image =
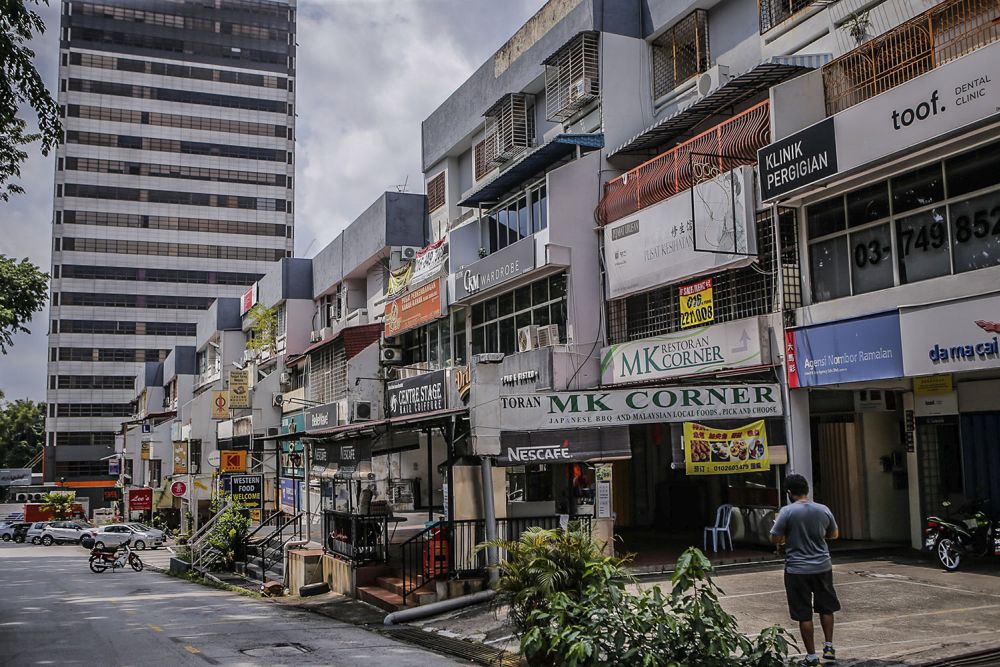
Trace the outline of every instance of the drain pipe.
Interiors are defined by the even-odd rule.
[[[300,539],[298,540],[289,540],[283,547],[283,572],[282,585],[284,589],[289,589],[288,580],[289,570],[288,563],[289,551],[292,549],[307,545],[310,543],[310,539]]]
[[[483,456],[481,460],[482,480],[484,503],[485,530],[487,541],[491,541],[497,539],[497,528],[492,475],[492,462],[490,458]],[[495,546],[491,546],[486,549],[487,559],[487,568],[490,585],[495,584],[499,578],[498,563],[498,551]]]
[[[492,600],[497,593],[493,590],[487,590],[467,595],[427,604],[391,613],[384,618],[384,625],[389,626],[404,623],[482,603]]]

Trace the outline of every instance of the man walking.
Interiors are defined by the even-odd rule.
[[[824,635],[823,661],[836,661],[833,643],[834,613],[840,610],[840,604],[833,586],[832,563],[826,541],[839,538],[839,531],[835,518],[827,506],[808,500],[809,486],[803,475],[791,474],[785,480],[790,504],[782,507],[770,532],[771,543],[785,545],[786,559],[784,580],[791,619],[798,621],[807,656],[801,664],[805,667],[819,665],[820,661],[815,650],[813,612],[818,612]]]

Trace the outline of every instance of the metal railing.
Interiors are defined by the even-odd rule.
[[[952,61],[1000,38],[1000,3],[996,0],[945,0],[933,8],[858,47],[825,65],[822,70],[827,115],[832,115],[908,81],[935,68]]]
[[[763,34],[813,4],[832,4],[828,1],[819,3],[814,0],[758,0],[759,10],[759,32]]]
[[[189,538],[186,545],[190,559],[191,568],[197,571],[205,569],[217,560],[219,553],[209,543],[211,532],[221,516],[228,508],[233,503],[227,498],[216,513]]]
[[[605,225],[687,190],[694,185],[692,154],[701,154],[695,163],[718,159],[718,168],[722,171],[732,169],[739,165],[756,163],[757,150],[770,142],[769,101],[765,100],[666,152],[607,182],[604,187],[604,194],[594,214],[599,224]],[[719,158],[707,158],[706,155],[717,155]],[[721,155],[733,156],[725,159]]]
[[[284,560],[284,546],[293,539],[300,538],[302,534],[304,511],[291,516],[279,511],[273,514],[264,522],[248,534],[244,541],[247,558],[255,557],[260,560],[262,582],[266,582],[266,574],[269,568]]]
[[[363,515],[337,511],[326,511],[323,516],[324,528],[324,545],[327,551],[358,564],[381,563],[387,562],[389,541],[388,530],[388,515]]]

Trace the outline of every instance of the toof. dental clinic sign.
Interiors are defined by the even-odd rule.
[[[937,137],[1000,113],[1000,42],[993,42],[962,57],[931,70],[907,82],[864,101],[759,150],[758,155],[762,200],[769,201],[798,190],[805,186],[915,147]]]
[[[607,385],[647,381],[757,365],[765,363],[758,318],[740,320],[623,343],[603,348],[601,355],[602,384]]]

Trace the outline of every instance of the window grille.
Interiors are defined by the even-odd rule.
[[[545,66],[546,115],[547,120],[555,122],[566,121],[599,97],[599,63],[598,36],[596,32],[589,31],[580,33],[543,62]]]
[[[813,0],[758,0],[759,8],[759,32],[763,34],[809,6],[813,4],[831,4],[831,0],[824,0],[820,3]]]
[[[533,145],[534,139],[534,126],[532,96],[522,93],[509,93],[500,98],[484,115],[486,119],[485,128],[489,146],[487,152],[491,166],[497,166],[507,162]]]
[[[864,44],[825,65],[822,71],[827,114],[831,115],[904,83],[934,68],[954,60],[980,47],[1000,39],[1000,6],[993,0],[945,0],[931,9]]]
[[[712,275],[715,307],[715,324],[777,312],[780,308],[775,280],[776,272],[774,238],[774,227],[769,209],[757,212],[756,221],[759,253],[757,262],[750,266],[726,271]],[[609,340],[614,344],[680,331],[680,305],[677,286],[694,281],[687,279],[677,283],[657,288],[640,294],[611,301],[608,306]],[[789,320],[801,303],[796,236],[796,222],[795,209],[779,209],[779,224],[782,239],[782,278],[785,289],[785,303],[786,323],[795,324]]]
[[[347,367],[345,351],[342,342],[338,340],[314,352],[310,356],[311,365],[310,376],[310,400],[322,404],[329,403],[346,397]]]
[[[688,15],[651,43],[653,96],[657,99],[671,92],[682,83],[699,73],[707,71],[710,66],[708,12],[699,8]]]
[[[442,171],[427,182],[427,190],[428,212],[433,212],[445,205],[446,201],[446,171]]]
[[[493,143],[493,137],[488,137],[477,143],[474,149],[474,180],[478,181],[484,178],[491,169],[489,163],[492,158],[487,155],[488,152],[487,145]]]

